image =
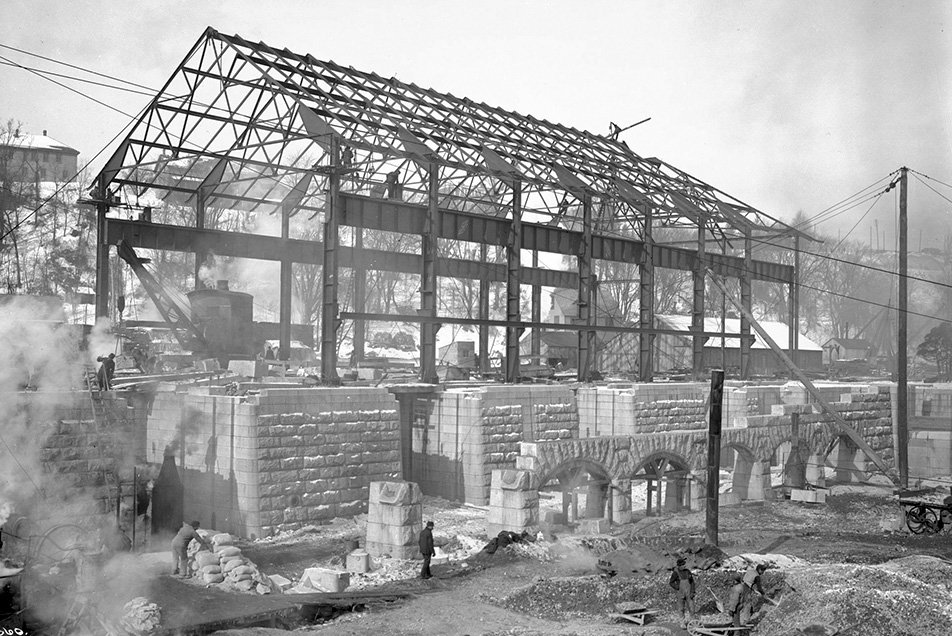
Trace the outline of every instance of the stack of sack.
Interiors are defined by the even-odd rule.
[[[234,545],[236,538],[226,533],[212,535],[210,541],[213,551],[200,551],[196,553],[193,569],[206,585],[223,585],[240,591],[267,594],[280,591],[264,573],[260,572],[255,564],[241,554],[241,549]]]

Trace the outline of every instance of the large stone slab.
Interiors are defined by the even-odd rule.
[[[375,481],[370,483],[370,503],[380,503],[396,505],[406,505],[422,503],[422,493],[416,483],[403,481],[402,482],[392,481]]]

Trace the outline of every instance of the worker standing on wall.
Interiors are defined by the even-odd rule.
[[[188,546],[192,539],[198,540],[205,549],[212,550],[211,546],[196,532],[200,525],[199,521],[194,521],[190,523],[185,523],[172,540],[171,545],[173,560],[173,575],[179,574],[184,578],[189,578],[188,563]]]
[[[430,562],[435,553],[434,543],[432,533],[434,525],[434,521],[428,521],[425,528],[421,531],[419,539],[419,548],[423,559],[423,563],[420,575],[421,579],[428,579],[432,577],[430,570]]]

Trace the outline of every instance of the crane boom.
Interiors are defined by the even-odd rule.
[[[164,319],[169,324],[176,339],[183,349],[203,353],[211,353],[211,347],[201,330],[189,317],[189,311],[182,308],[174,301],[167,291],[144,266],[144,262],[136,253],[134,249],[126,240],[121,240],[117,247],[118,254],[125,262],[129,264]]]

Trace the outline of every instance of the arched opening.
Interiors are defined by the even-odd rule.
[[[721,448],[720,464],[719,505],[727,505],[738,504],[750,498],[752,475],[757,472],[759,465],[752,451],[743,445],[729,444]]]
[[[659,453],[649,457],[640,464],[631,478],[631,506],[633,512],[643,510],[645,516],[660,516],[666,513],[672,513],[691,509],[692,476],[688,464],[681,458],[676,455],[667,453]]]
[[[557,466],[542,482],[539,489],[540,497],[540,516],[555,525],[573,525],[584,519],[596,519],[611,518],[609,507],[609,492],[610,480],[607,470],[598,463],[586,460],[573,460]]]
[[[811,455],[811,450],[808,444],[803,440],[786,440],[774,449],[769,462],[770,472],[770,484],[772,488],[780,488],[785,494],[791,489],[803,489],[807,482],[807,470]]]

